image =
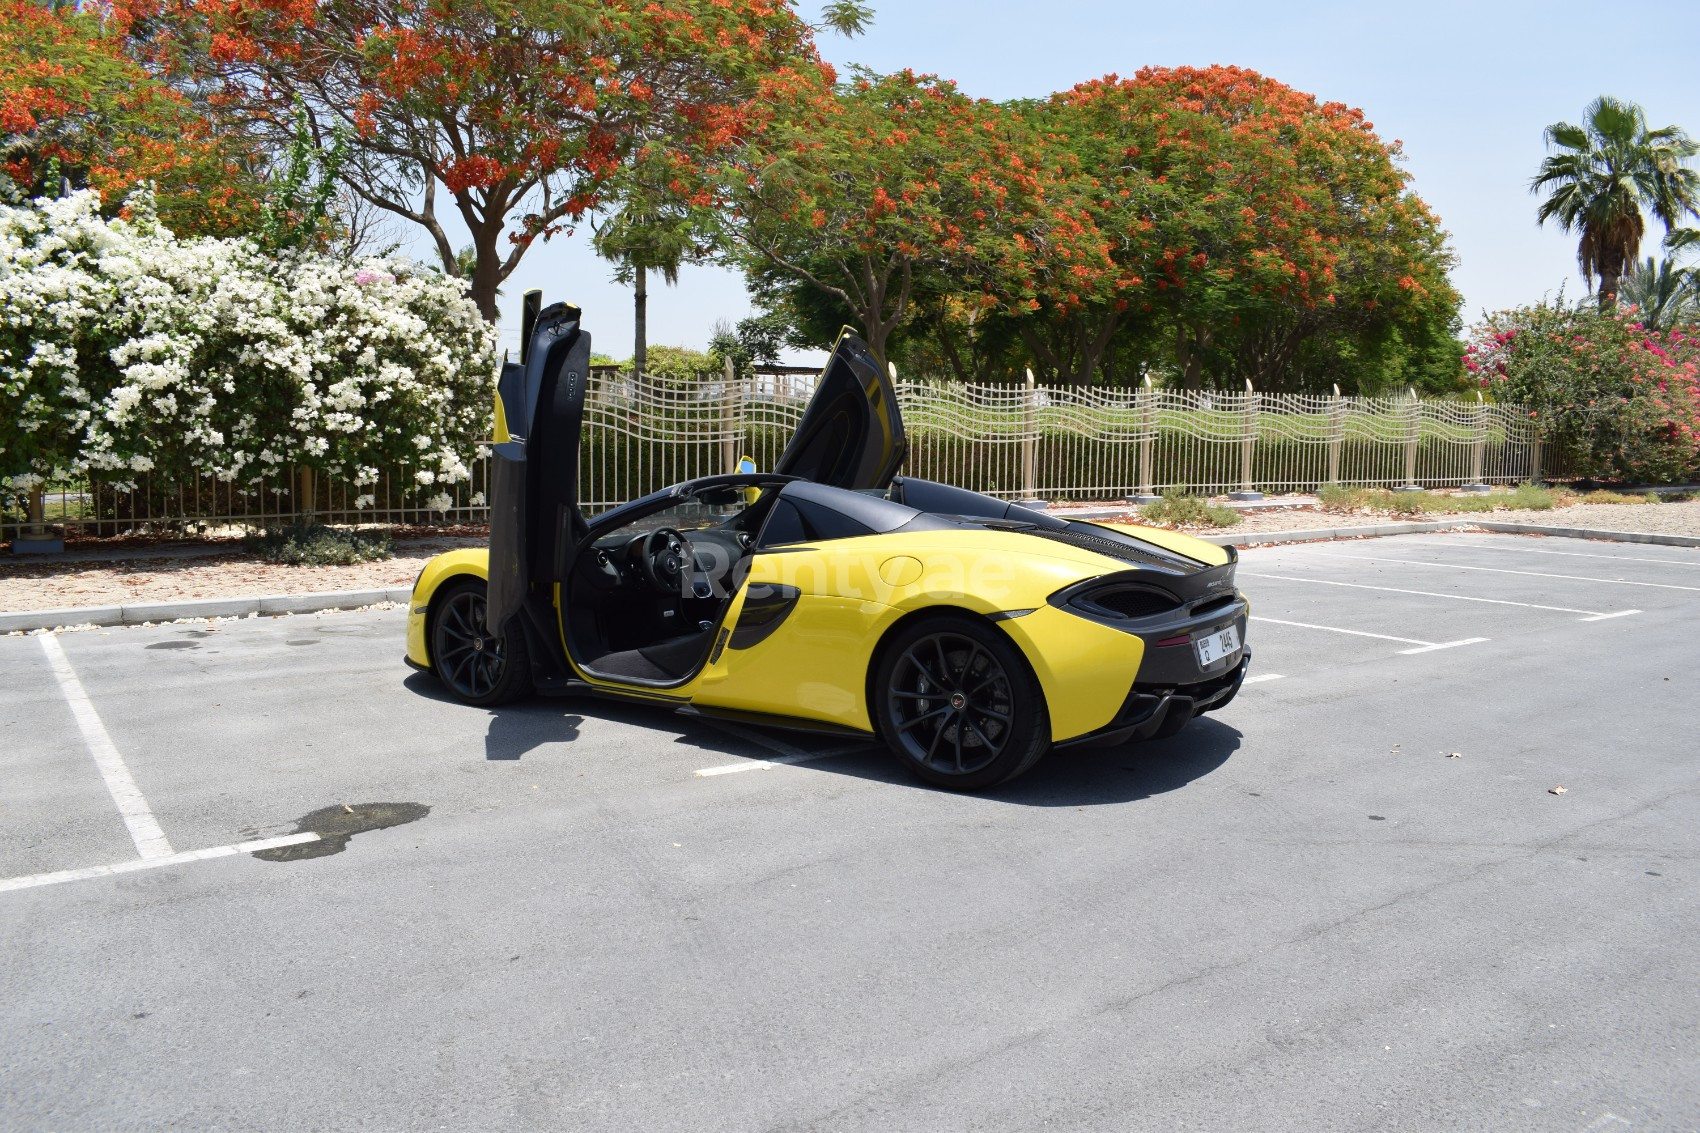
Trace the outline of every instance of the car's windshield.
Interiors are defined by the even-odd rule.
[[[714,527],[734,526],[749,512],[760,504],[766,493],[778,489],[747,486],[716,485],[704,488],[680,498],[666,508],[621,525],[620,534],[624,538],[665,528],[688,532]]]

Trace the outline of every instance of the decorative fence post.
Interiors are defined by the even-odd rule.
[[[1331,404],[1327,446],[1327,484],[1339,484],[1340,457],[1344,433],[1345,403],[1338,384],[1334,384]]]
[[[1129,498],[1129,502],[1142,505],[1159,501],[1153,486],[1153,453],[1155,437],[1156,408],[1155,395],[1149,374],[1145,374],[1141,388],[1136,391],[1137,418],[1139,423],[1139,455],[1138,484],[1135,494]]]
[[[737,472],[740,459],[737,412],[742,400],[735,392],[736,378],[732,359],[728,357],[724,361],[725,392],[722,401],[721,419],[722,443],[722,467],[726,474]]]
[[[1395,491],[1413,492],[1422,490],[1416,483],[1416,469],[1420,427],[1421,406],[1414,387],[1408,387],[1409,399],[1406,414],[1406,430],[1404,470],[1405,483],[1393,489]]]
[[[1542,455],[1543,438],[1541,423],[1538,417],[1532,411],[1531,416],[1531,460],[1530,483],[1539,486],[1543,478]]]
[[[1468,492],[1488,492],[1492,489],[1484,480],[1484,458],[1486,435],[1486,409],[1481,392],[1477,390],[1477,402],[1474,413],[1474,436],[1472,445],[1470,482],[1463,485],[1462,490]]]
[[[1043,503],[1037,499],[1036,486],[1037,395],[1035,377],[1030,367],[1025,370],[1026,385],[1021,464],[1021,491],[1020,502],[1030,504]]]
[[[27,523],[13,540],[13,554],[43,553],[54,554],[64,552],[63,538],[49,530],[45,523],[44,488],[38,485],[29,491],[27,503]]]
[[[316,516],[318,510],[316,497],[317,477],[313,469],[307,466],[297,466],[296,472],[297,484],[295,504],[295,517],[298,522],[311,522]]]
[[[1241,443],[1241,461],[1240,490],[1228,493],[1229,500],[1242,501],[1258,501],[1264,499],[1263,494],[1255,490],[1252,485],[1254,451],[1258,432],[1258,413],[1261,396],[1255,392],[1250,378],[1245,381],[1246,390],[1242,426],[1244,433]]]

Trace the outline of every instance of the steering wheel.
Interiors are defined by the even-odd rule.
[[[638,557],[644,576],[657,591],[666,595],[680,594],[683,579],[694,567],[694,558],[688,541],[678,530],[662,527],[643,537]]]

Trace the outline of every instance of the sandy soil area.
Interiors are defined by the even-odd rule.
[[[153,545],[127,549],[74,549],[64,560],[44,561],[0,555],[0,611],[8,612],[203,598],[305,593],[409,586],[427,560],[441,551],[485,544],[481,536],[397,540],[395,558],[380,562],[334,567],[296,567],[271,565],[241,551],[239,545],[199,544]],[[1475,518],[1612,531],[1645,532],[1700,536],[1700,500],[1652,505],[1579,504],[1547,511],[1503,511],[1397,517],[1382,514],[1325,512],[1313,507],[1251,511],[1232,529],[1188,528],[1199,533],[1241,533],[1367,526],[1413,519]],[[1134,512],[1125,521],[1142,522]]]
[[[266,563],[235,548],[227,550],[197,546],[142,548],[121,559],[45,562],[0,556],[0,610],[8,612],[206,598],[291,594],[410,586],[428,558],[448,549],[484,545],[482,540],[465,538],[397,541],[395,557],[379,562],[327,567],[283,566]]]

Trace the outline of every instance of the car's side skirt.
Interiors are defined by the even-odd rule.
[[[793,716],[692,704],[678,709],[679,714],[823,735],[870,740],[877,738],[873,732],[834,723]]]

